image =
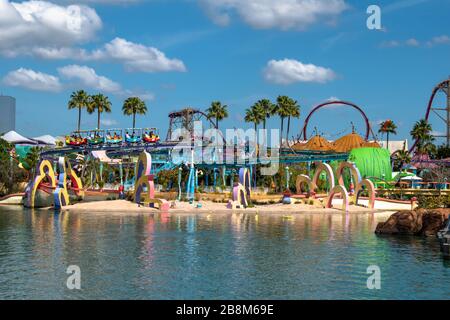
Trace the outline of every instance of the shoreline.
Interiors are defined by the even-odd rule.
[[[244,209],[228,209],[226,203],[217,203],[210,201],[201,201],[202,208],[198,208],[187,202],[174,201],[176,207],[164,212],[154,208],[139,206],[135,203],[125,200],[116,200],[89,202],[82,202],[61,208],[61,211],[88,213],[109,213],[114,215],[119,214],[165,213],[182,214],[232,214],[236,213],[259,214],[274,214],[281,215],[304,214],[316,213],[321,214],[341,214],[346,212],[339,209],[342,200],[336,198],[332,203],[337,208],[323,208],[310,205],[300,204],[291,204],[287,205],[278,203],[260,206]],[[366,207],[351,205],[348,213],[358,213],[358,214],[395,212],[401,210],[411,210],[410,205],[396,204],[378,201],[375,209],[371,210]],[[51,207],[49,208],[42,208],[39,210],[55,210]]]

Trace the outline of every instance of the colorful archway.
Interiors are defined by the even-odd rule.
[[[298,194],[304,193],[303,192],[301,186],[304,184],[308,185],[309,191],[310,193],[315,191],[315,190],[317,187],[309,176],[301,174],[302,175],[298,175],[296,181],[296,189]]]
[[[353,180],[354,185],[357,186],[361,181],[362,180],[361,175],[359,170],[353,162],[349,162],[345,161],[340,164],[337,170],[337,174],[338,182],[340,185],[344,185],[343,176],[344,169],[347,168],[350,170]]]
[[[150,153],[143,151],[138,158],[137,167],[136,180],[135,184],[134,195],[135,202],[140,205],[143,204],[152,207],[158,206],[160,210],[165,211],[169,211],[169,203],[165,199],[161,199],[155,198],[154,177],[151,173],[150,175],[152,161]],[[147,188],[144,195],[141,194],[144,192],[144,188]]]
[[[251,184],[250,173],[248,168],[241,168],[239,171],[239,182],[235,183],[233,187],[232,194],[232,200],[230,200],[228,204],[228,208],[232,209],[241,208],[247,208],[250,200],[251,194]]]
[[[35,208],[35,201],[36,193],[40,185],[45,178],[48,178],[50,183],[50,188],[55,189],[56,187],[56,180],[55,173],[52,166],[51,162],[48,160],[42,160],[38,167],[38,173],[31,185],[30,190],[28,193],[28,197],[27,202],[30,208]]]
[[[59,173],[58,180],[58,184],[54,192],[53,191],[54,200],[54,204],[55,208],[60,208],[63,206],[69,205],[69,201],[70,202],[68,193],[67,188],[66,162],[66,161],[64,157],[59,157],[58,162]]]
[[[349,196],[347,191],[344,186],[338,185],[336,185],[336,186],[332,188],[326,201],[326,208],[332,208],[332,201],[335,195],[340,194],[343,200],[342,206],[342,210],[347,212],[349,208]]]
[[[330,165],[325,163],[319,162],[317,163],[316,164],[316,170],[313,178],[312,181],[315,186],[317,186],[320,175],[324,170],[326,174],[330,185],[330,190],[334,188],[335,184],[334,174],[332,169]]]
[[[248,200],[250,199],[251,195],[251,183],[250,172],[248,168],[240,168],[239,173],[239,180],[245,190],[245,195]]]
[[[71,181],[72,187],[72,189],[76,196],[83,197],[84,197],[84,191],[82,182],[80,178],[72,167],[70,161],[67,157],[65,157],[64,164],[65,165],[66,175],[68,175]]]
[[[357,185],[355,190],[356,198],[356,204],[358,204],[359,196],[362,191],[364,186],[367,190],[369,194],[369,201],[368,208],[373,209],[374,209],[376,196],[376,190],[374,185],[372,181],[368,179],[364,179]]]

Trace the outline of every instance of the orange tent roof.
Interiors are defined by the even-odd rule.
[[[361,136],[354,132],[352,133],[344,136],[340,138],[333,143],[335,151],[340,152],[348,152],[352,150],[352,149],[359,148],[363,147],[365,141]]]
[[[374,142],[370,142],[366,141],[368,142],[364,142],[362,146],[363,147],[379,148],[381,148],[380,144],[379,143],[375,141]]]
[[[333,145],[328,141],[320,135],[317,135],[308,140],[309,141],[305,144],[299,145],[296,147],[296,150],[301,150],[322,151],[333,151]]]

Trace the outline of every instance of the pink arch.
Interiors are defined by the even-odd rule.
[[[330,189],[333,189],[335,185],[334,173],[330,165],[325,163],[319,162],[317,165],[315,174],[314,175],[312,182],[315,186],[317,186],[319,177],[322,171],[325,171],[327,175],[328,180],[330,184]]]
[[[374,185],[373,182],[367,179],[363,179],[357,186],[355,191],[356,195],[356,205],[358,202],[360,190],[361,192],[364,185],[367,189],[369,193],[369,203],[368,207],[371,209],[374,209],[375,203],[376,194],[376,190]]]
[[[304,182],[305,183],[308,185],[310,194],[313,190],[314,192],[317,187],[312,181],[310,177],[306,175],[300,174],[302,175],[298,175],[296,181],[296,189],[298,194],[301,194],[302,192],[301,186]]]
[[[326,208],[332,208],[332,201],[335,195],[339,193],[341,195],[343,199],[342,210],[344,211],[348,211],[349,207],[349,198],[348,193],[344,186],[338,185],[331,190],[327,200]]]
[[[343,176],[343,172],[345,168],[349,168],[353,178],[354,184],[356,187],[361,181],[361,175],[359,170],[356,166],[355,163],[345,161],[340,164],[337,170],[337,173],[338,181],[340,185],[344,185]]]

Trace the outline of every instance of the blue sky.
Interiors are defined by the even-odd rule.
[[[72,91],[82,88],[90,93],[105,92],[113,102],[113,113],[104,115],[104,127],[129,127],[132,119],[121,114],[122,101],[129,95],[138,95],[146,100],[150,114],[137,120],[137,126],[158,126],[165,136],[168,124],[167,112],[189,106],[205,110],[212,100],[218,100],[229,106],[230,118],[222,122],[221,127],[252,127],[243,121],[244,110],[261,98],[275,99],[280,93],[295,98],[301,104],[301,119],[293,121],[291,133],[298,134],[309,110],[317,104],[333,97],[353,102],[362,107],[375,125],[381,120],[392,119],[399,125],[397,139],[406,138],[413,123],[424,116],[426,104],[434,85],[450,76],[450,0],[373,1],[317,0],[308,6],[304,0],[250,0],[246,2],[234,0],[137,0],[133,1],[119,0],[50,1],[38,3],[0,0],[0,24],[4,31],[0,36],[0,93],[17,97],[17,130],[25,135],[64,134],[76,127],[77,113],[67,110],[67,101]],[[364,126],[357,112],[344,108],[332,108],[315,113],[310,124],[311,130],[315,126],[330,139],[351,130],[350,121],[354,122],[359,132],[364,132]],[[370,30],[366,27],[367,7],[375,3],[382,8],[382,30]],[[83,114],[82,127],[86,129],[95,127],[96,117]],[[443,123],[433,119],[435,131],[444,131]],[[269,121],[269,127],[279,126],[279,119]]]

